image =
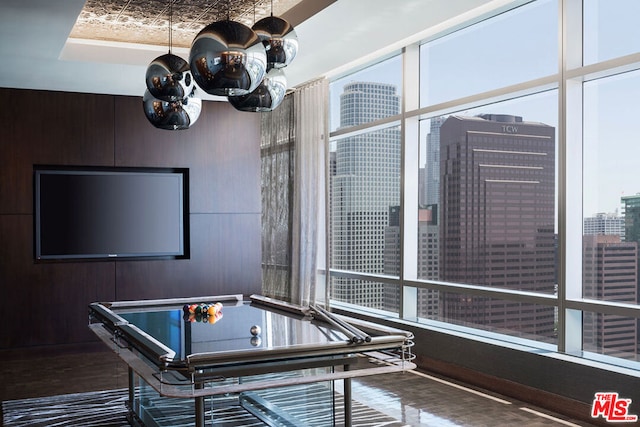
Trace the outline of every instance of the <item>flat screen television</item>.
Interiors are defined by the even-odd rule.
[[[188,169],[161,168],[77,168],[43,166],[35,166],[34,171],[34,190],[35,260],[150,258],[189,258],[188,223]]]

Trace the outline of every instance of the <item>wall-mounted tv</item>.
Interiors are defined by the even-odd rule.
[[[34,191],[35,260],[147,258],[189,258],[188,201],[188,169],[172,168],[122,168],[34,166]]]

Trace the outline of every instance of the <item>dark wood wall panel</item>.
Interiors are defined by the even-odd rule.
[[[0,337],[0,349],[76,344],[96,340],[87,327],[87,306],[90,302],[121,299],[136,299],[260,292],[260,206],[259,115],[238,112],[224,102],[204,102],[202,114],[193,128],[185,131],[166,131],[155,129],[144,116],[141,98],[9,89],[0,89],[0,96],[13,107],[0,110],[0,117],[4,130],[0,143],[0,317],[3,327]],[[148,166],[185,167],[190,169],[190,222],[191,258],[184,260],[55,262],[34,262],[33,253],[33,164],[100,166]]]
[[[0,109],[0,117],[4,128],[0,142],[0,213],[32,213],[33,206],[32,183],[32,174],[33,164],[94,165],[113,165],[114,152],[113,147],[113,120],[114,100],[112,96],[5,89],[0,88],[0,95],[4,104],[12,107]]]
[[[114,296],[114,281],[115,275],[114,262],[56,263],[34,263],[32,238],[33,234],[33,226],[32,215],[0,215],[0,287],[2,291],[2,297],[0,301],[0,321],[2,325],[0,348],[6,348],[84,342],[93,339],[87,327],[87,306],[90,302],[98,300],[111,300]]]
[[[211,212],[219,213],[260,212],[260,162],[259,155],[260,133],[260,115],[238,111],[225,102],[204,102],[200,117],[194,126],[189,129],[180,131],[166,131],[153,128],[144,116],[140,100],[120,97],[116,101],[116,164],[124,166],[132,165],[189,167],[191,180],[191,211],[200,213]]]
[[[260,214],[235,215],[225,214],[191,214],[191,259],[171,261],[152,261],[118,262],[117,269],[117,297],[124,300],[141,298],[146,299],[243,293],[242,294],[260,293],[261,284],[261,271],[255,267],[260,265],[260,244],[252,244],[240,240],[244,236],[260,236]]]

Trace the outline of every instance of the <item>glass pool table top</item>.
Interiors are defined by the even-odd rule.
[[[357,343],[350,340],[349,333],[331,320],[318,316],[306,309],[258,296],[253,296],[247,301],[240,295],[228,296],[146,301],[135,301],[104,303],[94,303],[90,305],[90,319],[92,323],[100,323],[117,337],[144,354],[160,367],[185,367],[193,369],[205,366],[272,361],[281,361],[309,357],[346,357],[354,352],[403,347],[413,337],[407,332],[367,323],[358,325],[367,327],[368,341]],[[204,315],[188,312],[187,307],[202,304],[212,305],[220,302],[222,306],[219,315]]]

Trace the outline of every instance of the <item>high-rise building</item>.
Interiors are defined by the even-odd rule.
[[[584,217],[583,234],[588,235],[613,235],[624,236],[625,232],[625,218],[615,213],[598,213],[592,217]]]
[[[435,205],[418,210],[418,279],[438,280],[439,261],[437,254],[438,239],[437,212]],[[398,276],[400,272],[400,257],[401,243],[399,215],[400,211],[400,206],[394,206],[390,208],[389,225],[385,231],[385,265],[384,274]],[[439,292],[427,289],[418,289],[417,312],[419,317],[439,317]],[[384,308],[389,311],[396,312],[400,309],[400,290],[395,285],[386,285],[384,295]]]
[[[390,207],[400,205],[400,168],[401,144],[399,128],[395,126],[337,140],[335,146],[335,173],[332,177],[331,188],[331,238],[332,244],[331,267],[335,269],[378,274],[383,274],[391,268],[389,264],[385,265],[385,234],[389,224]],[[353,82],[344,86],[340,99],[340,127],[355,126],[398,114],[400,110],[400,98],[394,85],[382,83]],[[384,308],[385,287],[382,283],[334,277],[331,283],[331,294],[334,299],[376,308]]]
[[[384,246],[384,265],[383,274],[391,276],[400,276],[401,255],[400,206],[391,206],[389,209],[389,220],[388,225],[385,229]],[[382,308],[389,311],[395,312],[399,312],[400,306],[400,291],[398,287],[394,285],[388,284],[384,286],[384,299]]]
[[[419,202],[421,206],[430,205],[438,205],[440,197],[440,129],[446,118],[442,116],[430,118],[430,130],[426,138],[426,156],[424,168],[424,183],[423,192],[421,192]]]
[[[439,230],[437,205],[431,205],[418,210],[418,278],[425,280],[439,280]],[[440,315],[440,295],[439,291],[428,289],[418,289],[418,302],[417,312],[420,317],[433,318],[438,318]]]
[[[475,284],[491,287],[553,294],[556,288],[555,225],[555,128],[544,124],[524,121],[518,116],[489,114],[473,117],[451,116],[440,127],[441,188],[440,197],[440,280],[458,283]],[[525,303],[500,301],[469,295],[447,294],[441,300],[442,315],[451,321],[466,322],[494,330],[516,331],[521,334],[552,338],[555,333],[555,313],[553,308]]]
[[[623,205],[623,211],[625,222],[625,227],[624,240],[627,242],[636,242],[640,247],[640,194],[622,197],[621,201]],[[640,354],[640,319],[637,319],[638,338],[638,343],[637,354]],[[637,291],[637,303],[640,304],[640,273],[638,276]],[[640,267],[640,258],[637,263]]]
[[[440,129],[447,117],[441,116],[429,119],[429,131],[425,139],[425,152],[424,167],[419,169],[419,194],[418,229],[418,267],[417,278],[424,280],[439,280],[439,239],[438,210],[440,199]],[[439,317],[439,292],[427,289],[418,289],[418,315],[422,317]]]
[[[583,236],[583,297],[606,301],[627,302],[633,304],[637,301],[637,284],[638,246],[637,242],[623,242],[620,235],[591,234]],[[583,340],[584,350],[604,353],[618,357],[628,358],[636,354],[638,342],[638,327],[636,319],[600,313],[584,312],[583,317]]]

